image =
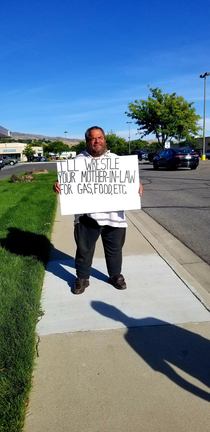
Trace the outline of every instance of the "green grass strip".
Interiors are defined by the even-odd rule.
[[[31,386],[31,378],[34,366],[36,340],[35,335],[35,328],[40,313],[40,302],[45,266],[49,259],[50,241],[56,209],[57,198],[51,187],[57,178],[56,171],[49,171],[49,174],[40,174],[34,175],[34,181],[27,183],[12,183],[8,179],[0,181],[0,432],[20,432],[23,427],[27,400]]]

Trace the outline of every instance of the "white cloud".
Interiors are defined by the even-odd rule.
[[[210,117],[206,117],[208,118],[205,118],[205,136],[210,136]],[[201,119],[198,123],[203,129],[203,119]],[[200,135],[204,134],[203,133],[202,129],[200,132]]]

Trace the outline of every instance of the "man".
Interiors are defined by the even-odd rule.
[[[126,281],[121,273],[122,261],[122,249],[124,244],[127,224],[126,221],[124,211],[117,211],[113,212],[105,212],[75,215],[75,222],[74,235],[77,247],[75,261],[76,275],[77,275],[74,286],[73,294],[82,294],[89,285],[89,281],[92,263],[96,242],[101,234],[104,249],[107,268],[109,276],[109,282],[117,289],[121,290],[126,289]],[[81,158],[96,158],[117,157],[106,149],[106,140],[104,130],[97,126],[93,126],[86,131],[85,136],[87,149],[76,157]],[[60,185],[56,182],[53,187],[54,191],[58,194],[60,193]],[[140,185],[139,193],[142,194],[142,185]]]

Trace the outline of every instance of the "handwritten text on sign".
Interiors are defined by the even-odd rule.
[[[138,159],[136,155],[129,156],[94,158],[79,157],[72,160],[63,160],[57,162],[58,179],[61,189],[60,195],[61,211],[62,215],[99,212],[127,210],[140,208],[139,185],[139,180]]]

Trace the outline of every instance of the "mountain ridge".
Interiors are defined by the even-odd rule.
[[[40,134],[33,134],[17,132],[11,132],[12,138],[15,139],[24,139],[22,140],[31,139],[41,140],[45,139],[51,141],[57,141],[57,140],[61,141],[65,144],[70,145],[74,145],[83,140],[81,139],[72,138],[56,137],[48,136]]]

